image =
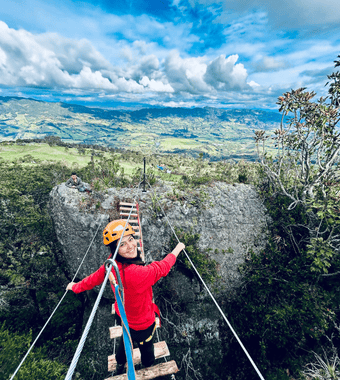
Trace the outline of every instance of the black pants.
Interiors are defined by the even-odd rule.
[[[132,341],[137,344],[137,345],[140,350],[141,354],[141,358],[142,364],[146,367],[152,366],[155,360],[153,341],[153,334],[155,327],[155,321],[151,326],[144,330],[134,330],[130,328],[130,332]],[[127,359],[126,358],[125,349],[124,347],[123,336],[120,337],[116,356],[117,364],[125,364]],[[116,314],[116,318],[119,325],[121,325],[121,320]],[[152,338],[149,340],[150,336]]]

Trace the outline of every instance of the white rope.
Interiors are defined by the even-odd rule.
[[[261,379],[262,380],[264,380],[264,378],[254,362],[246,349],[239,338],[237,334],[226,317],[224,313],[220,307],[212,294],[201,276],[194,265],[190,258],[185,249],[183,249],[184,252],[191,265],[195,271],[210,296],[224,319],[240,345],[253,366],[257,373]],[[172,226],[160,203],[157,199],[156,194],[154,192],[156,201],[161,209],[172,231],[178,242],[179,243],[180,241],[177,236],[177,235]],[[151,186],[149,182],[148,182],[149,185],[151,189]]]
[[[67,289],[64,294],[55,308],[43,327],[34,341],[30,347],[26,354],[13,374],[10,379],[11,380],[14,378],[20,368],[32,349],[44,330],[54,314],[60,305],[66,295],[68,291]],[[72,280],[72,283],[75,278],[80,268],[83,263],[85,258],[88,253],[90,248],[99,229],[100,225],[99,223],[96,233],[95,233],[91,242],[86,252],[84,257],[77,270]]]

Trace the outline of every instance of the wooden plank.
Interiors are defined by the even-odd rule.
[[[168,362],[159,364],[151,367],[144,368],[138,371],[136,371],[136,380],[149,380],[162,376],[170,375],[179,371],[176,362],[173,360]],[[126,373],[121,375],[119,375],[112,377],[107,378],[106,380],[128,380]]]
[[[115,327],[111,327],[109,328],[110,334],[110,338],[113,339],[121,336],[122,334],[122,327],[120,326],[113,326]]]
[[[110,339],[113,339],[121,336],[122,334],[122,327],[120,326],[109,327],[110,335]],[[160,321],[158,317],[156,317],[156,328],[159,328],[160,326]]]
[[[138,220],[136,219],[130,219],[129,221],[130,225],[132,223],[138,223]],[[123,218],[123,220],[127,220],[125,219]]]
[[[137,231],[138,229],[139,231],[139,225],[137,226],[131,226],[133,229]]]
[[[133,211],[136,212],[137,212],[137,209],[134,207],[130,207],[131,208],[128,207],[120,207],[120,209],[119,207],[120,211],[130,211],[131,209],[132,208]]]
[[[119,202],[119,206],[136,206],[136,203],[121,202]]]
[[[136,214],[131,213],[131,215],[128,213],[120,212],[120,215],[123,216],[129,216],[130,215],[132,217],[138,217],[138,215]]]
[[[155,356],[156,359],[162,358],[170,355],[170,354],[169,350],[165,341],[161,341],[154,344],[154,348]],[[115,370],[117,364],[116,360],[115,355],[112,355],[108,357],[108,371],[111,372]],[[141,363],[141,354],[139,348],[135,348],[133,351],[133,359],[134,365]]]

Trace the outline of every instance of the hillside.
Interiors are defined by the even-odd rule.
[[[162,153],[187,153],[195,156],[201,152],[212,159],[231,158],[237,159],[242,158],[253,160],[256,156],[255,144],[253,139],[254,130],[261,129],[271,130],[277,128],[281,117],[279,113],[256,110],[200,108],[189,109],[185,108],[154,108],[129,111],[108,110],[61,103],[51,103],[22,98],[0,97],[0,141],[41,137],[48,135],[56,135],[66,142],[93,144],[130,149],[142,148],[145,152]]]

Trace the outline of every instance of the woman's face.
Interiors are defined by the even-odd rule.
[[[122,238],[122,241],[120,246],[118,252],[122,257],[129,258],[129,259],[137,257],[137,242],[133,237],[132,235],[127,235]]]

